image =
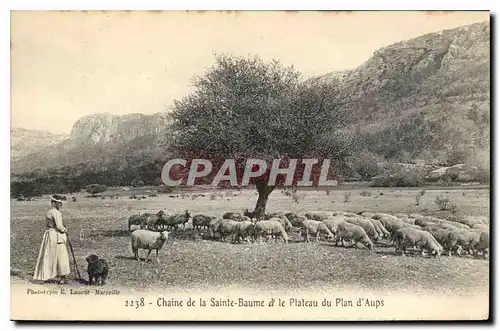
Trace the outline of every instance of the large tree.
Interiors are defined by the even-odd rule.
[[[244,57],[217,56],[215,65],[207,70],[203,76],[194,78],[194,90],[182,100],[175,102],[171,113],[174,133],[170,154],[189,160],[197,158],[209,159],[213,165],[212,177],[227,158],[235,159],[239,183],[245,166],[245,160],[252,158],[267,160],[269,166],[267,171],[260,177],[252,179],[251,184],[255,184],[259,194],[255,209],[255,215],[259,218],[264,214],[269,195],[276,187],[285,184],[285,175],[279,175],[275,185],[268,186],[269,168],[273,159],[282,159],[281,168],[286,167],[290,159],[316,158],[320,161],[312,169],[312,180],[317,183],[321,166],[321,159],[331,159],[329,179],[338,174],[350,152],[350,138],[342,129],[350,118],[348,107],[339,103],[335,84],[318,83],[312,80],[303,81],[300,73],[292,67],[284,67],[277,61],[265,62],[257,57]],[[304,165],[299,160],[293,181],[287,184],[294,186],[301,178]]]

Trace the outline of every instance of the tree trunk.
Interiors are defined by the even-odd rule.
[[[259,194],[255,209],[254,210],[254,217],[258,220],[260,220],[264,218],[264,216],[268,199],[269,196],[274,189],[276,187],[272,186],[268,186],[267,182],[263,181],[261,182],[257,182],[256,185],[257,190]]]

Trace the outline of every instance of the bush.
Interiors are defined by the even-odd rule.
[[[384,158],[372,152],[365,150],[363,150],[355,157],[350,160],[351,168],[355,172],[354,177],[359,177],[363,180],[371,180],[371,178],[378,175],[382,173],[383,169],[378,165],[384,161]]]
[[[104,185],[98,184],[89,184],[85,189],[85,191],[91,194],[94,196],[99,193],[105,192],[107,189],[108,188]]]
[[[133,181],[132,179],[131,186],[136,187],[140,187],[144,186],[144,182],[138,178],[135,178]]]
[[[344,193],[344,202],[346,202],[346,203],[350,201],[351,192],[349,191],[345,192]]]
[[[304,200],[306,195],[306,193],[293,192],[291,196],[293,201],[298,204],[300,200]]]
[[[435,201],[440,211],[450,211],[454,214],[457,210],[457,206],[453,203],[452,203],[448,197],[438,196]]]

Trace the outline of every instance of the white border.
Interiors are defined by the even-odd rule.
[[[500,1],[491,1],[480,0],[468,1],[458,0],[448,1],[422,0],[412,3],[400,1],[379,0],[375,1],[365,0],[359,0],[328,2],[315,0],[299,1],[295,0],[279,1],[261,0],[233,1],[213,0],[209,2],[201,0],[185,0],[176,2],[164,3],[147,0],[137,1],[123,0],[114,2],[101,0],[63,1],[47,0],[42,3],[33,0],[25,1],[0,1],[2,24],[2,80],[2,103],[4,110],[0,112],[1,117],[0,122],[5,126],[5,130],[1,130],[0,148],[3,155],[10,157],[10,54],[9,50],[10,36],[10,10],[119,10],[123,9],[136,10],[279,10],[411,10],[491,10],[493,14],[497,13],[497,8]],[[3,236],[1,253],[4,254],[2,269],[2,290],[1,297],[4,302],[1,310],[3,323],[8,324],[7,328],[11,329],[16,326],[10,320],[10,237],[5,229],[10,229],[10,205],[9,201],[10,191],[10,166],[3,161],[1,174],[2,186],[0,200],[4,207],[1,210],[3,214]],[[123,324],[116,326],[88,325],[79,327],[95,330],[107,327],[124,328]],[[492,256],[498,265],[496,242],[495,242]],[[220,328],[220,325],[196,325],[202,328]],[[494,138],[495,153],[500,145],[495,133]],[[24,329],[33,329],[41,327],[41,325],[28,325]],[[168,328],[173,330],[181,327],[181,325],[169,325]],[[134,324],[127,327],[142,328],[145,326]],[[357,330],[367,325],[349,326]],[[478,326],[464,325],[468,329],[480,328]],[[343,325],[325,326],[329,328],[341,328]],[[493,45],[497,44],[497,37],[495,31]],[[421,325],[417,328],[428,328],[434,326]],[[498,237],[498,225],[494,235],[494,239]],[[276,326],[272,327],[290,328],[290,325]],[[166,327],[163,325],[151,325],[157,328]],[[494,184],[496,188],[499,180],[497,177]],[[499,94],[495,85],[493,93]],[[495,116],[495,125],[500,120]],[[301,324],[302,327],[313,327],[308,325]],[[234,324],[225,327],[235,328]],[[457,327],[457,325],[448,325],[447,327]],[[496,207],[494,203],[495,214],[497,215]],[[58,326],[65,328],[70,325]],[[377,327],[386,327],[385,324]],[[187,327],[197,327],[192,325]]]

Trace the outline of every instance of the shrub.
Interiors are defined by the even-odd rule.
[[[351,192],[349,191],[345,192],[344,193],[344,202],[349,202],[350,200]]]
[[[350,160],[352,170],[363,180],[369,180],[373,177],[381,174],[383,170],[379,165],[380,163],[384,161],[384,158],[370,151],[365,150],[360,152],[356,157]]]
[[[298,204],[300,200],[304,200],[306,195],[305,191],[304,193],[302,193],[294,192],[291,196],[293,201]]]
[[[453,203],[452,203],[448,197],[438,196],[435,201],[439,209],[439,210],[446,211],[451,211],[452,213],[456,213],[457,209],[457,206]]]
[[[144,186],[144,182],[138,178],[135,178],[133,181],[132,179],[131,186],[136,187],[140,187]]]

